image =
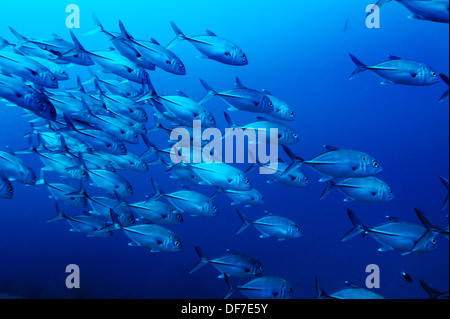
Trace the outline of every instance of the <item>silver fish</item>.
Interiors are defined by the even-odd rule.
[[[173,205],[163,202],[162,202],[152,198],[146,201],[128,204],[130,208],[145,220],[149,221],[149,222],[158,224],[175,225],[181,224],[183,222],[183,218],[181,214]]]
[[[383,245],[378,251],[388,251],[394,249],[400,251],[404,255],[414,252],[419,253],[434,250],[436,247],[436,238],[438,234],[442,234],[448,237],[448,230],[441,229],[432,223],[420,210],[416,209],[416,213],[423,225],[420,225],[402,221],[394,217],[387,216],[389,222],[369,228],[363,225],[362,223],[350,209],[347,209],[347,213],[354,227],[342,237],[342,242],[361,234],[368,234]]]
[[[316,283],[316,287],[317,295],[316,299],[384,299],[382,296],[368,289],[362,288],[353,283],[346,282],[346,287],[337,290],[330,293],[326,293],[318,281],[317,276],[315,279]]]
[[[17,181],[24,184],[32,186],[36,184],[37,179],[34,170],[24,161],[15,154],[11,152],[0,151],[0,172],[10,180],[13,181]]]
[[[321,199],[325,198],[332,189],[336,188],[343,193],[347,197],[343,200],[347,202],[352,201],[358,201],[370,203],[381,203],[393,200],[395,196],[392,189],[383,181],[370,175],[369,177],[349,178],[336,182],[332,180],[327,181],[327,185],[320,198]]]
[[[241,285],[237,285],[233,283],[228,275],[225,275],[225,279],[228,285],[229,289],[223,299],[228,299],[231,294],[237,290],[247,297],[251,299],[288,299],[292,296],[293,292],[292,286],[284,279],[279,277],[273,276],[266,276],[258,277],[247,282]]]
[[[299,165],[307,165],[319,172],[326,175],[320,179],[321,182],[336,178],[363,177],[372,176],[381,172],[382,168],[378,161],[370,155],[360,151],[341,149],[333,146],[325,145],[327,152],[324,153],[315,157],[310,160],[304,160],[299,156],[293,153],[287,146],[282,146],[286,153],[293,161]]]
[[[219,278],[224,278],[224,274],[227,274],[228,276],[248,278],[249,277],[256,277],[261,276],[264,270],[264,267],[261,262],[254,258],[248,255],[235,252],[228,250],[226,254],[222,256],[215,258],[208,258],[201,250],[198,246],[195,246],[195,249],[200,259],[200,260],[197,264],[193,266],[189,273],[192,273],[207,264],[210,264],[216,268],[220,273]]]
[[[205,58],[212,59],[225,64],[236,65],[247,65],[248,63],[247,55],[235,44],[229,41],[219,37],[210,30],[206,30],[207,35],[205,35],[190,37],[185,36],[182,31],[178,28],[174,22],[170,23],[176,35],[175,39],[171,41],[167,47],[169,48],[177,42],[181,40],[185,40],[191,43]]]
[[[238,234],[245,230],[249,225],[253,225],[261,233],[260,238],[267,238],[269,237],[276,238],[280,241],[287,239],[292,239],[299,238],[302,234],[301,230],[297,224],[291,220],[284,217],[279,216],[268,213],[268,214],[264,216],[253,221],[249,219],[244,215],[237,210],[236,211],[243,223],[235,233]]]
[[[61,209],[57,202],[56,204],[57,216],[51,218],[46,222],[51,222],[59,220],[64,219],[73,227],[70,231],[79,232],[85,234],[89,237],[102,237],[104,238],[113,236],[111,231],[97,231],[107,226],[107,222],[94,216],[87,214],[80,215],[74,216],[67,216]]]
[[[350,54],[352,61],[357,65],[357,69],[350,75],[349,80],[353,79],[363,71],[370,70],[383,79],[382,84],[401,84],[415,86],[423,86],[435,84],[440,81],[438,73],[429,66],[423,63],[417,61],[404,59],[394,56],[389,56],[389,60],[373,66],[368,66],[357,59],[354,55]]]
[[[380,7],[388,2],[395,1],[399,2],[414,14],[407,18],[414,20],[425,20],[443,23],[449,23],[449,0],[379,0],[376,5]]]
[[[239,78],[236,78],[236,88],[227,91],[221,92],[216,91],[202,79],[199,80],[207,92],[206,96],[198,103],[202,104],[214,96],[218,96],[223,99],[226,103],[230,105],[229,111],[233,111],[240,110],[259,113],[269,113],[274,111],[274,107],[269,97],[263,93],[259,91],[245,87],[241,82]]]

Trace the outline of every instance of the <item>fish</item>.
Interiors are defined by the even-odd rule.
[[[150,100],[161,115],[170,121],[183,125],[192,126],[193,120],[200,120],[202,125],[206,127],[216,127],[216,120],[210,111],[200,103],[193,100],[184,93],[178,90],[177,95],[166,95],[162,96],[157,94],[149,78],[147,78],[146,81],[149,93],[146,94],[136,101]]]
[[[287,239],[295,239],[300,237],[302,233],[298,225],[294,222],[287,218],[272,214],[268,213],[264,216],[253,221],[249,219],[243,214],[237,210],[236,211],[243,223],[236,232],[236,235],[240,233],[246,229],[250,225],[252,225],[261,233],[260,238],[267,238],[269,237],[276,238],[280,241]]]
[[[92,182],[92,185],[103,189],[109,193],[114,194],[115,192],[124,198],[133,196],[133,189],[129,181],[127,181],[124,177],[120,175],[115,172],[103,169],[88,169],[86,166],[85,170],[86,169]]]
[[[436,237],[441,233],[445,235],[446,230],[441,229],[432,223],[421,210],[415,209],[417,215],[422,225],[415,224],[408,222],[402,221],[394,217],[387,216],[387,222],[371,228],[365,227],[362,223],[350,209],[347,209],[347,213],[354,227],[342,237],[341,241],[346,241],[360,234],[368,234],[383,245],[377,250],[381,252],[395,250],[405,255],[412,253],[418,253],[430,251],[436,249]]]
[[[121,55],[132,61],[144,69],[153,70],[155,69],[155,64],[145,56],[141,55],[137,49],[132,41],[134,38],[128,33],[123,24],[121,20],[119,20],[119,25],[121,32],[117,33],[110,32],[104,29],[104,28],[95,14],[93,13],[94,23],[97,27],[93,30],[88,32],[86,35],[101,32],[107,35],[110,41]]]
[[[226,255],[211,259],[206,256],[198,246],[194,247],[200,259],[198,263],[193,266],[189,273],[193,273],[205,265],[210,264],[214,267],[221,273],[217,278],[224,278],[226,273],[229,276],[247,278],[258,277],[262,275],[264,271],[264,267],[260,261],[248,255],[239,253],[229,250],[228,249]]]
[[[257,189],[251,188],[250,190],[242,191],[232,190],[218,189],[216,193],[225,193],[229,197],[234,201],[230,205],[243,205],[246,207],[255,206],[259,206],[264,204],[264,197]]]
[[[15,74],[31,82],[44,87],[49,88],[58,88],[58,81],[55,76],[48,68],[34,60],[23,55],[11,52],[0,51],[0,67],[4,69],[8,72]]]
[[[363,71],[370,70],[383,79],[382,84],[400,84],[414,86],[424,86],[436,84],[440,81],[439,78],[438,73],[429,66],[421,62],[404,59],[394,56],[389,56],[389,60],[372,66],[367,66],[355,57],[354,55],[350,54],[352,61],[357,65],[357,69],[350,75],[349,80],[353,79]]]
[[[51,194],[50,198],[51,198],[57,201],[60,201],[70,206],[80,208],[86,208],[87,206],[86,193],[84,185],[83,180],[80,180],[80,186],[78,190],[72,186],[65,182],[63,183],[48,183],[44,176],[41,183],[39,180],[39,184],[44,183],[49,190]]]
[[[27,45],[23,43],[20,45],[20,49],[18,44],[14,44],[8,41],[2,37],[0,37],[0,49],[2,49],[9,46],[9,47],[13,48],[13,50],[21,54],[26,55],[30,57],[36,57],[41,58],[47,60],[54,60],[58,58],[58,55],[53,53],[49,51],[43,50],[33,45]]]
[[[393,0],[399,2],[409,10],[414,13],[407,18],[414,20],[424,20],[442,23],[449,23],[449,0]],[[394,1],[392,0],[379,0],[376,4],[379,8],[386,3]]]
[[[16,181],[22,183],[26,185],[33,186],[36,184],[37,178],[34,169],[23,160],[17,156],[14,152],[10,151],[0,151],[0,172],[11,181]]]
[[[87,203],[88,202],[92,209],[91,214],[101,216],[102,218],[111,219],[110,210],[113,208],[117,218],[123,226],[128,226],[134,224],[136,220],[131,209],[128,204],[115,193],[115,197],[92,196],[86,194]]]
[[[449,187],[449,180],[442,176],[439,176],[440,179],[442,183],[446,188],[447,190],[447,194],[445,198],[444,202],[442,206],[442,210],[446,210],[444,209],[448,206],[449,200],[449,191],[448,193]]]
[[[68,116],[64,113],[64,119],[67,126],[66,134],[72,134],[72,137],[76,136],[78,138],[95,149],[109,153],[117,155],[127,155],[127,149],[121,140],[107,132],[101,130],[95,129],[82,129],[80,130],[76,128]]]
[[[366,177],[375,175],[379,173],[383,170],[378,160],[364,152],[346,149],[341,149],[337,147],[328,145],[323,146],[328,150],[326,152],[311,159],[306,161],[299,156],[295,154],[287,147],[283,145],[283,149],[296,165],[307,165],[325,176],[319,180],[322,182],[337,178]]]
[[[407,273],[403,271],[402,270],[402,274],[401,272],[403,278],[408,282],[411,283],[413,282],[413,278]]]
[[[85,82],[82,84],[87,84],[87,82],[94,82],[101,83],[111,94],[115,95],[119,95],[123,97],[130,98],[134,98],[139,96],[142,94],[142,90],[137,89],[133,86],[129,80],[120,80],[101,78],[89,67],[89,71],[92,77],[92,79]]]
[[[19,50],[25,45],[32,44],[43,50],[48,51],[58,57],[54,61],[54,62],[63,64],[72,63],[85,66],[94,65],[94,61],[92,60],[89,52],[85,50],[72,31],[70,33],[73,43],[67,41],[55,34],[52,34],[52,38],[47,40],[39,40],[27,38],[19,33],[13,28],[9,27],[14,36],[20,41],[17,43],[15,48]]]
[[[228,299],[232,293],[238,290],[247,297],[251,299],[290,299],[293,293],[292,287],[289,282],[284,279],[280,277],[272,276],[263,276],[255,278],[241,285],[237,285],[232,282],[229,276],[225,274],[225,279],[227,284],[229,288],[223,299]]]
[[[262,93],[263,93],[269,98],[273,105],[274,109],[272,112],[268,113],[268,115],[272,116],[272,117],[286,121],[294,121],[295,119],[295,115],[294,110],[290,107],[288,103],[276,97],[269,91],[263,88]]]
[[[156,193],[154,197],[156,199],[164,196],[168,201],[182,213],[187,213],[193,216],[211,217],[218,216],[217,207],[209,197],[201,193],[197,192],[187,189],[177,191],[169,193],[165,193],[157,183],[152,178],[152,184],[154,188]]]
[[[127,245],[132,246],[139,246],[149,248],[153,252],[180,252],[182,249],[182,243],[176,234],[171,230],[155,224],[138,224],[127,226],[123,226],[117,218],[112,210],[111,211],[112,219],[117,226],[124,231],[124,232],[132,241]]]
[[[228,164],[219,162],[203,163],[186,164],[182,162],[176,165],[187,167],[199,176],[203,180],[198,184],[203,185],[210,185],[225,189],[238,190],[250,190],[252,187],[250,181],[247,177],[244,172],[233,166]]]
[[[143,68],[134,62],[128,59],[122,55],[114,51],[97,51],[93,52],[90,52],[95,62],[102,67],[105,73],[112,73],[130,81],[138,83],[142,83],[148,76],[148,72]]]
[[[246,53],[237,45],[229,41],[218,36],[210,30],[206,30],[206,35],[204,35],[189,37],[184,34],[172,20],[171,25],[177,37],[168,44],[167,48],[171,48],[177,41],[185,40],[189,42],[201,53],[201,57],[207,59],[211,59],[225,64],[239,66],[243,66],[248,64],[248,59]]]
[[[127,204],[131,209],[144,220],[153,223],[157,224],[172,225],[178,225],[183,223],[183,218],[181,213],[173,205],[157,200],[153,197],[145,201],[134,203]]]
[[[447,88],[447,91],[443,93],[444,94],[440,97],[439,102],[442,102],[448,99],[449,97],[449,91]],[[449,84],[449,79],[446,75],[441,73],[440,76],[443,81],[447,84],[447,87]]]
[[[235,111],[239,110],[258,113],[270,113],[274,111],[273,103],[267,95],[259,91],[245,87],[237,76],[235,88],[226,91],[220,92],[215,91],[211,86],[202,79],[199,80],[207,92],[205,96],[200,100],[200,104],[204,103],[214,96],[218,96],[230,106],[227,110],[231,111]]]
[[[28,55],[24,54],[29,58],[30,58],[35,61],[44,66],[53,74],[56,79],[56,80],[61,81],[68,80],[69,76],[67,72],[61,65],[61,64],[56,63],[46,58],[36,56]]]
[[[128,151],[126,155],[115,155],[108,153],[101,153],[100,156],[110,163],[112,167],[116,170],[129,170],[137,172],[145,172],[150,171],[147,162],[140,156],[132,152]]]
[[[362,288],[355,284],[345,281],[346,287],[339,289],[328,294],[323,289],[319,282],[317,276],[315,279],[317,295],[316,299],[384,299],[382,296],[369,289]]]
[[[43,119],[54,120],[58,117],[54,106],[45,94],[27,85],[22,81],[10,75],[2,74],[2,69],[0,69],[0,97],[5,99],[14,104],[32,112]]]
[[[246,173],[255,169],[258,165],[264,170],[269,178],[266,182],[270,184],[275,183],[279,183],[290,187],[294,187],[298,188],[303,187],[307,187],[309,184],[309,178],[302,170],[300,165],[286,164],[282,159],[278,159],[276,168],[271,167],[271,165],[258,163],[258,162],[251,165],[247,168]]]
[[[112,236],[112,231],[97,231],[107,226],[107,222],[97,217],[91,215],[87,213],[74,216],[67,216],[60,207],[58,203],[56,203],[57,216],[51,218],[46,222],[53,222],[59,220],[64,219],[73,227],[69,231],[78,232],[85,234],[89,237],[99,237],[106,238]]]
[[[395,197],[392,189],[383,181],[373,176],[368,177],[352,178],[347,178],[337,182],[330,180],[327,181],[327,186],[321,195],[320,200],[324,199],[333,188],[336,188],[346,195],[345,202],[356,201],[371,203],[382,203],[391,201]]]
[[[297,133],[294,129],[289,126],[279,122],[275,122],[259,116],[257,118],[258,121],[241,126],[237,125],[225,111],[224,115],[229,127],[234,129],[239,128],[245,130],[250,129],[255,131],[255,135],[258,130],[266,130],[266,135],[273,129],[277,129],[277,140],[273,142],[271,138],[267,137],[265,141],[266,144],[274,143],[282,145],[288,145],[297,144],[299,141],[299,137]],[[259,143],[262,141],[249,141],[249,143]]]
[[[449,299],[449,291],[445,292],[442,292],[436,289],[431,286],[426,282],[422,280],[419,280],[419,282],[422,287],[428,295],[429,297],[429,299]]]
[[[14,190],[12,184],[6,176],[0,171],[0,198],[8,199],[12,199],[14,194]]]

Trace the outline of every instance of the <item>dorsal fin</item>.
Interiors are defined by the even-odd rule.
[[[246,88],[242,83],[240,79],[238,79],[240,78],[236,76],[236,87],[241,88]]]
[[[210,36],[217,36],[215,33],[210,30],[206,29],[206,33]]]
[[[339,150],[339,148],[334,146],[328,145],[324,145],[324,149],[325,148],[329,151],[334,151]]]
[[[177,95],[180,96],[188,98],[188,97],[185,93],[180,90],[177,90]]]
[[[397,56],[392,55],[388,55],[388,58],[391,60],[400,60],[401,58]]]
[[[150,42],[157,45],[161,45],[160,44],[156,39],[152,38],[151,37]]]
[[[273,95],[270,91],[266,89],[262,89],[262,92],[265,94],[269,95]]]

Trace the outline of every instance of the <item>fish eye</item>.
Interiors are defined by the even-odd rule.
[[[309,180],[308,177],[305,177],[305,181],[308,181]]]
[[[82,176],[86,176],[86,172],[82,172]]]
[[[36,176],[34,176],[33,175],[32,180],[36,180]]]
[[[73,56],[74,58],[78,58],[80,56],[78,54],[74,54]]]
[[[226,57],[227,56],[231,56],[232,55],[228,52],[225,52]]]
[[[42,101],[41,100],[37,100],[36,102],[38,105],[42,105]]]
[[[11,193],[13,192],[13,188],[9,187],[11,188],[8,188],[8,192]]]
[[[434,238],[431,240],[432,244],[436,244],[436,240]]]
[[[241,56],[243,56],[241,57],[245,59],[246,58],[246,54],[244,53],[243,52]]]
[[[182,218],[182,217],[179,213],[177,216],[178,221],[179,220],[183,219]]]
[[[298,232],[300,232],[300,228],[297,227],[296,230]]]
[[[179,241],[175,241],[175,244],[176,246],[180,246],[180,242]]]
[[[53,82],[56,82],[56,78],[54,76],[52,79]]]
[[[184,69],[185,68],[184,65],[181,65],[181,69]]]
[[[249,179],[246,179],[245,182],[247,184],[251,183],[250,182]]]
[[[432,72],[432,76],[436,76],[438,74],[436,72]]]
[[[264,200],[264,196],[263,197],[262,195],[261,200]]]
[[[263,268],[265,267],[261,266],[258,268],[262,271],[265,269]]]
[[[111,148],[112,145],[110,144],[106,144],[107,149],[108,148]]]
[[[293,291],[293,289],[291,288],[289,288],[289,293],[292,293]]]
[[[295,133],[293,133],[293,137],[296,138],[299,136]]]
[[[393,193],[392,189],[389,189],[389,194],[392,194]]]
[[[121,149],[123,151],[125,151],[126,150],[124,146],[122,146]]]
[[[166,60],[166,64],[171,64],[171,61],[170,60]]]
[[[375,161],[374,160],[373,165],[376,169],[378,167],[378,163]]]
[[[130,193],[134,192],[133,191],[132,188],[129,188],[128,191]]]
[[[145,77],[148,77],[148,73],[146,71],[144,74]]]
[[[63,74],[66,74],[66,72],[64,71],[60,72]]]
[[[269,102],[269,106],[272,107],[273,105],[273,103],[271,102]]]
[[[213,209],[215,211],[217,211],[217,206],[214,206]]]

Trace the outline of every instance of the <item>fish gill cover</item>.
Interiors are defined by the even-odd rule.
[[[448,1],[379,1],[376,6],[369,1],[144,1],[113,2],[77,0],[71,5],[49,1],[2,2],[0,8],[0,239],[2,250],[0,261],[0,291],[5,298],[149,298],[153,299],[238,298],[370,298],[407,299],[448,297],[448,130]],[[79,282],[69,275],[79,269]]]

